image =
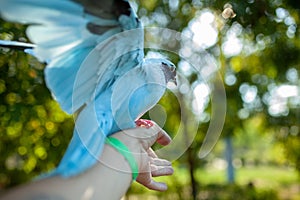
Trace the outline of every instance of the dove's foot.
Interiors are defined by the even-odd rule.
[[[141,119],[137,119],[139,120],[135,121],[136,125],[140,127],[144,127],[149,128],[153,126],[153,122],[151,120]]]

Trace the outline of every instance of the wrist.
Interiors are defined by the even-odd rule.
[[[137,163],[138,167],[138,169],[141,169],[142,164],[144,155],[145,155],[145,152],[143,148],[141,143],[138,138],[135,138],[131,136],[129,136],[125,133],[121,133],[123,134],[115,134],[111,136],[109,136],[117,139],[121,141],[128,149],[131,153],[135,159]]]
[[[132,177],[132,173],[131,168],[129,164],[126,160],[123,155],[118,152],[114,147],[108,144],[105,144],[104,147],[103,152],[101,155],[100,160],[99,158],[100,163],[106,167],[118,172],[125,174],[127,174],[130,178]]]
[[[105,139],[105,143],[109,145],[118,151],[125,159],[129,165],[131,169],[132,177],[133,180],[137,180],[136,179],[138,175],[139,171],[138,163],[137,163],[136,159],[133,154],[123,142],[118,139],[114,137],[108,137]]]

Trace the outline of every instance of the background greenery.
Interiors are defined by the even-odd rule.
[[[175,173],[172,177],[162,178],[170,185],[167,193],[151,192],[134,183],[125,198],[131,199],[146,198],[150,199],[295,199],[299,199],[300,145],[300,40],[299,36],[300,12],[300,3],[295,0],[255,0],[239,1],[235,0],[230,2],[237,15],[234,19],[225,20],[220,16],[227,1],[217,0],[155,0],[141,1],[135,0],[133,3],[145,26],[165,27],[184,33],[190,32],[193,23],[206,12],[215,16],[210,24],[217,33],[216,41],[205,47],[206,53],[202,55],[201,60],[213,59],[224,82],[227,104],[226,118],[221,137],[213,151],[205,159],[200,159],[198,155],[203,139],[209,125],[211,113],[211,103],[208,99],[200,116],[193,107],[193,98],[188,98],[183,90],[168,92],[161,101],[160,104],[167,117],[161,124],[168,133],[174,137],[177,133],[179,124],[183,125],[185,134],[189,140],[189,123],[196,119],[199,124],[193,143],[179,159],[173,162]],[[23,183],[44,171],[50,170],[58,163],[71,137],[73,126],[73,119],[61,111],[58,105],[52,98],[44,83],[43,74],[44,65],[27,54],[0,48],[0,188],[6,188]],[[178,72],[185,75],[188,82],[180,82],[178,87],[187,86],[192,93],[197,85],[203,82],[193,69],[186,74],[180,56],[164,52],[158,52],[171,58],[178,66]],[[27,41],[24,32],[25,26],[0,21],[0,39],[10,40]],[[275,94],[281,85],[296,86],[298,93],[284,98]],[[231,36],[235,37],[241,47],[238,53],[230,54],[224,50]],[[225,153],[229,140],[234,149],[231,153],[232,165],[226,161]],[[247,99],[247,94],[255,94],[252,100]],[[147,116],[160,121],[156,114]],[[211,86],[216,79],[212,78],[207,84]],[[234,171],[226,170],[232,166]],[[178,102],[185,102],[180,106]],[[185,112],[185,119],[181,118]]]

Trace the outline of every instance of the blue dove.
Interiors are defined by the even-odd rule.
[[[25,46],[19,45],[42,62],[46,62],[45,79],[47,86],[64,111],[70,114],[76,114],[74,133],[66,152],[57,167],[45,176],[59,175],[65,177],[73,176],[83,172],[95,164],[102,151],[106,136],[121,130],[135,127],[135,121],[156,104],[164,94],[168,82],[176,82],[176,74],[175,65],[166,59],[144,59],[144,52],[143,48],[144,38],[142,24],[127,0],[53,0],[49,1],[29,0],[0,0],[0,15],[6,20],[30,25],[25,32],[34,45]],[[18,46],[18,43],[13,44],[7,43],[5,47]]]

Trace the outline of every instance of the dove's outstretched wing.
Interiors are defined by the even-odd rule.
[[[34,45],[34,55],[40,60],[47,63],[45,70],[45,77],[47,85],[55,98],[66,112],[71,113],[81,110],[76,120],[76,125],[72,139],[64,156],[59,165],[50,175],[57,175],[70,176],[78,174],[95,164],[102,150],[105,136],[119,130],[112,113],[111,100],[113,86],[116,80],[135,67],[140,66],[143,61],[143,33],[140,22],[126,0],[119,0],[110,1],[102,0],[53,0],[49,1],[27,0],[11,0],[7,1],[1,0],[0,5],[1,16],[7,20],[28,24],[27,35]],[[136,70],[141,80],[146,80],[143,70]],[[131,121],[124,123],[124,127],[133,127],[135,118]],[[125,113],[120,106],[117,112]],[[122,115],[117,120],[123,120]],[[124,80],[129,83],[133,80]],[[125,86],[121,82],[119,86]],[[119,88],[121,92],[126,92]]]
[[[143,36],[142,31],[122,40],[117,36],[111,39],[110,37],[118,33],[132,29],[141,28],[141,24],[127,1],[121,0],[108,1],[104,0],[53,0],[49,1],[27,0],[12,0],[6,1],[2,0],[0,3],[0,10],[1,16],[7,20],[22,23],[29,24],[27,31],[27,35],[31,41],[35,44],[34,50],[34,55],[40,60],[47,63],[45,71],[45,77],[47,85],[54,97],[65,111],[69,113],[75,112],[93,98],[96,85],[100,83],[105,87],[111,80],[114,75],[121,74],[142,61],[143,57]],[[89,53],[98,45],[99,50],[104,49],[106,51],[93,51],[94,55],[88,57]],[[109,45],[118,38],[118,46]],[[84,61],[85,65],[81,68]],[[125,63],[127,65],[119,65]],[[98,53],[102,55],[96,55]]]

